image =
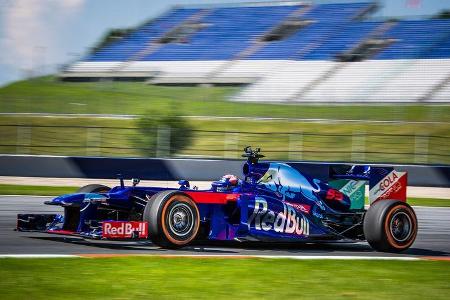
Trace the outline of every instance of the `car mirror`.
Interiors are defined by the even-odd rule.
[[[137,186],[139,184],[140,180],[141,179],[135,178],[132,179],[132,184],[133,186]]]

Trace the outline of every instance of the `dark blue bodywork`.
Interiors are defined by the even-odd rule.
[[[199,190],[192,188],[187,180],[180,181],[177,193],[185,194],[195,202],[199,210],[201,224],[207,233],[207,239],[215,240],[303,241],[318,240],[363,239],[362,223],[365,210],[363,202],[356,207],[352,194],[348,192],[347,183],[354,187],[360,182],[370,180],[370,166],[349,166],[346,171],[331,176],[328,182],[313,178],[285,163],[269,162],[259,162],[259,155],[252,153],[243,167],[243,174],[237,185],[231,185],[225,180],[213,182],[209,190]],[[113,188],[106,192],[78,193],[63,195],[55,198],[45,204],[62,206],[65,210],[64,216],[56,216],[44,229],[48,232],[70,232],[88,237],[102,238],[101,223],[105,221],[141,221],[143,212],[150,198],[158,192],[175,189],[159,187],[124,186],[121,180],[121,185]],[[342,190],[331,184],[334,180],[341,181]],[[364,185],[362,185],[362,194],[358,194],[359,200],[364,199]]]

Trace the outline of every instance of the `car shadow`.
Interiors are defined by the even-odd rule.
[[[169,251],[174,251],[169,249],[165,249],[158,246],[149,241],[127,241],[126,243],[118,241],[96,240],[89,240],[78,237],[62,236],[50,236],[46,237],[40,236],[27,236],[27,238],[49,241],[85,246],[100,249],[106,249],[129,253],[139,253],[143,251],[162,254]],[[180,252],[203,252],[221,254],[238,254],[238,251],[234,251],[230,249],[198,249],[194,249],[191,247],[181,248],[175,251]]]
[[[450,254],[446,252],[417,248],[411,248],[404,252],[398,253],[386,253],[378,252],[371,248],[367,243],[337,242],[309,243],[279,243],[220,241],[198,241],[187,247],[176,250],[176,253],[185,254],[207,254],[252,255],[286,256],[291,255],[337,255],[372,256],[388,255],[397,256],[449,256]],[[121,253],[123,252],[132,254],[141,252],[156,254],[173,253],[174,250],[165,249],[158,246],[149,241],[126,241],[90,240],[79,237],[65,236],[27,236],[27,238],[65,243],[106,250],[112,250]]]

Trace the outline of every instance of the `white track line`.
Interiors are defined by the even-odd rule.
[[[77,255],[65,254],[0,254],[0,258],[78,258],[81,257]]]
[[[310,255],[312,256],[305,255],[301,255],[297,256],[293,255],[282,255],[278,256],[274,255],[223,255],[217,254],[205,255],[196,255],[182,254],[178,255],[176,254],[172,255],[168,254],[166,255],[156,255],[162,257],[190,257],[194,258],[198,257],[213,258],[254,258],[277,259],[284,259],[307,260],[401,260],[410,261],[421,260],[421,258],[415,257],[384,256],[330,256]]]
[[[393,120],[376,120],[354,119],[335,119],[313,118],[300,118],[278,117],[266,117],[244,116],[201,116],[189,115],[180,117],[203,120],[236,120],[259,121],[281,121],[296,122],[319,123],[377,123],[400,124],[447,124],[450,122],[440,121],[415,121]],[[55,118],[78,118],[82,117],[89,118],[112,119],[136,119],[140,117],[140,115],[123,114],[84,114],[44,113],[0,113],[0,116],[16,116],[20,117],[23,116]]]
[[[191,258],[228,258],[232,259],[239,258],[251,258],[274,259],[283,259],[306,260],[389,260],[412,261],[416,261],[421,260],[421,258],[415,257],[401,257],[379,256],[310,256],[304,255],[300,256],[284,255],[280,256],[268,255],[214,255],[216,254],[208,255],[200,255],[178,254],[153,255],[149,254],[123,255],[118,254],[118,257],[134,256],[159,257],[175,258],[177,257],[184,258],[182,257]],[[55,254],[0,254],[0,258],[51,258],[95,258],[95,255],[89,255]],[[102,257],[101,253],[98,257]],[[113,253],[111,257],[115,257]]]

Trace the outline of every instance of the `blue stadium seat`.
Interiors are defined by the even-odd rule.
[[[280,22],[290,14],[302,6],[294,5],[290,6],[277,6],[243,7],[219,8],[213,10],[200,21],[209,25],[189,38],[187,43],[167,44],[160,48],[155,52],[144,57],[140,60],[224,60],[231,59],[235,55],[249,46],[254,39],[262,35],[267,31]]]
[[[281,5],[209,8],[206,14],[200,16],[197,21],[207,26],[187,37],[185,42],[161,44],[157,49],[146,54],[144,50],[153,42],[158,40],[171,30],[203,10],[195,8],[177,8],[158,18],[149,22],[120,40],[109,44],[87,57],[83,61],[97,62],[134,60],[145,61],[186,61],[229,60],[237,57],[240,53],[284,21],[295,12],[305,8],[301,5]],[[362,3],[343,3],[314,5],[301,16],[301,20],[310,20],[312,23],[283,40],[267,42],[255,52],[246,56],[247,60],[332,60],[339,54],[352,48],[365,39],[384,23],[363,21],[354,18],[373,6],[372,1]],[[376,55],[375,59],[441,58],[450,57],[450,20],[422,20],[420,21],[401,21],[382,34],[382,38],[394,39],[396,41]]]
[[[111,43],[88,57],[85,61],[123,61],[128,59],[143,49],[151,42],[155,40],[174,27],[199,11],[199,9],[178,8],[169,12],[169,13],[149,22],[124,38],[116,42]]]
[[[390,38],[398,40],[376,55],[375,59],[409,59],[432,58],[446,58],[450,57],[450,51],[448,51],[448,39],[450,35],[450,20],[416,20],[412,21],[401,21],[384,34],[384,38]]]

